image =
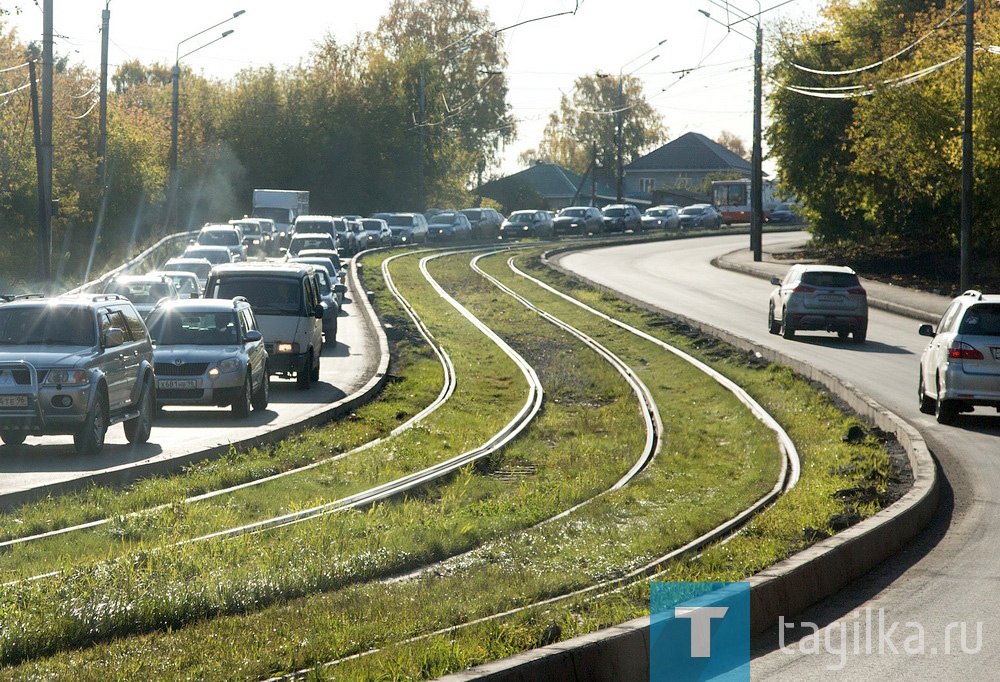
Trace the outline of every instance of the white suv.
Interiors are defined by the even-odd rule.
[[[985,295],[977,291],[971,290],[953,300],[939,322],[936,330],[929,324],[920,325],[919,334],[932,338],[921,356],[918,394],[920,411],[929,414],[935,414],[938,422],[944,424],[952,423],[959,412],[972,412],[975,406],[988,406],[1000,410],[1000,295]]]
[[[768,327],[771,334],[781,334],[787,339],[793,338],[796,332],[802,330],[816,330],[836,332],[841,340],[846,340],[851,334],[855,343],[863,343],[866,339],[868,323],[867,295],[856,273],[849,267],[839,266],[797,264],[791,267],[783,280],[772,278],[771,283],[777,287],[770,295],[768,315]]]

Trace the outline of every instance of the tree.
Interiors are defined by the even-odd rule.
[[[746,159],[748,154],[744,140],[738,136],[728,131],[721,131],[716,142],[740,157]]]
[[[596,73],[576,79],[571,95],[562,95],[559,111],[551,114],[537,149],[538,158],[546,159],[579,174],[586,172],[592,158],[592,148],[596,143],[598,164],[609,178],[616,172],[618,151],[617,134],[619,124],[622,132],[621,147],[623,161],[626,165],[662,143],[666,136],[666,130],[658,113],[646,100],[640,79],[632,76],[615,77]]]

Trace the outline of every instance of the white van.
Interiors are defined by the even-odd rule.
[[[324,312],[314,266],[301,263],[276,263],[260,262],[224,264],[214,267],[210,273],[205,290],[205,297],[231,299],[236,296],[245,296],[250,303],[262,334],[269,357],[269,374],[285,378],[295,377],[299,388],[308,389],[319,377],[323,335],[322,319]]]

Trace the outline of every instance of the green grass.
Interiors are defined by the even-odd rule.
[[[668,353],[550,300],[523,282],[515,285],[572,323],[587,327],[629,361],[661,402],[668,431],[662,452],[631,486],[602,497],[563,520],[531,529],[532,525],[611,485],[629,466],[643,440],[636,403],[619,376],[580,345],[482,282],[457,256],[433,262],[433,275],[535,364],[547,390],[544,412],[526,435],[502,453],[412,497],[262,535],[162,552],[128,552],[113,561],[64,561],[68,572],[56,579],[8,588],[0,600],[4,613],[0,652],[15,678],[140,679],[185,676],[209,679],[252,679],[388,646],[378,654],[338,665],[328,673],[355,679],[420,679],[533,646],[554,623],[565,637],[642,614],[647,605],[642,584],[609,596],[537,608],[511,618],[402,646],[398,641],[629,573],[741,508],[772,486],[777,464],[775,439],[726,392]],[[887,475],[878,443],[846,444],[839,438],[855,420],[840,413],[826,398],[782,368],[764,366],[717,344],[672,330],[661,320],[565,280],[559,284],[701,356],[752,392],[790,430],[804,458],[803,483],[731,543],[675,570],[705,577],[745,575],[807,544],[805,525],[822,530],[845,505],[831,493]],[[486,374],[452,432],[444,425],[415,434],[418,448],[463,441],[482,423],[498,422],[488,406],[515,403],[515,372],[486,372],[491,355],[481,341],[462,338],[456,316],[425,294],[420,304],[436,335],[460,359],[460,385]],[[401,316],[391,324],[402,378],[409,351],[422,350]],[[431,561],[441,561],[430,575],[414,580],[384,582],[384,578]],[[410,264],[402,267],[397,281],[418,292],[421,286]],[[338,441],[342,425],[320,430],[325,448]],[[370,431],[385,432],[398,420],[390,409]],[[391,307],[375,279],[368,280],[380,310]],[[373,460],[400,454],[393,448],[364,455]]]

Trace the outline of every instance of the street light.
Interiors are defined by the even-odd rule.
[[[181,45],[238,17],[245,13],[245,10],[239,10],[226,19],[187,37],[177,43],[175,53],[175,63],[171,71],[172,81],[171,139],[169,162],[170,168],[170,193],[166,218],[166,225],[169,226],[173,219],[178,185],[178,173],[177,169],[178,157],[179,90],[180,60],[232,34],[233,30],[224,31],[220,36],[181,55],[180,50]]]

